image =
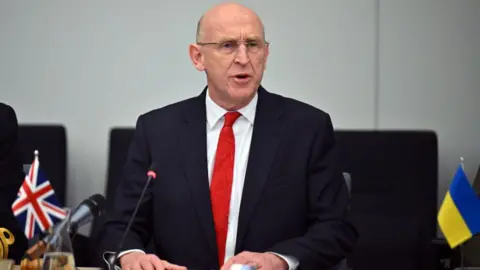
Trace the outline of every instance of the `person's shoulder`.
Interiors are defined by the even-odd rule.
[[[0,127],[2,127],[0,130],[0,141],[2,141],[13,136],[17,133],[18,129],[18,123],[15,111],[14,110],[10,105],[3,103],[0,102]]]
[[[2,126],[4,126],[8,124],[10,125],[12,124],[16,124],[17,118],[16,120],[16,115],[15,111],[12,106],[9,105],[5,103],[0,102],[0,121],[2,124]]]
[[[330,121],[330,117],[329,113],[308,103],[294,98],[281,95],[280,94],[270,93],[271,96],[275,99],[278,104],[281,104],[282,109],[287,115],[287,116],[291,117],[295,119],[307,119],[326,120]]]
[[[0,113],[2,113],[2,115],[12,115],[12,114],[14,115],[15,113],[14,108],[9,105],[5,103],[0,102]]]
[[[172,103],[155,109],[150,110],[140,115],[138,118],[148,122],[152,121],[159,122],[165,120],[169,122],[181,116],[184,112],[190,108],[197,102],[199,97],[193,97]]]

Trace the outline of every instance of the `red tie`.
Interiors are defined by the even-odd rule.
[[[233,124],[241,114],[237,112],[227,112],[225,115],[225,120],[224,125],[220,133],[216,154],[210,190],[211,196],[212,208],[215,226],[218,255],[220,266],[222,266],[224,261],[226,242],[228,227],[228,223],[230,200],[233,177],[233,173],[235,152],[235,140],[232,127]]]

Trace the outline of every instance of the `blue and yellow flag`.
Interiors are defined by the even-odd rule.
[[[437,219],[439,226],[447,241],[452,249],[463,243],[471,238],[476,234],[480,232],[480,201],[468,180],[462,167],[459,166],[447,192],[438,214]]]

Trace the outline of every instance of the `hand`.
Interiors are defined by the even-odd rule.
[[[152,254],[146,254],[139,252],[131,252],[120,257],[119,261],[121,265],[122,270],[187,270],[187,268],[185,267],[172,264],[164,260],[159,259],[156,255]]]
[[[271,253],[243,252],[231,258],[222,266],[221,270],[230,270],[231,264],[242,264],[254,266],[260,270],[288,270],[289,268],[287,262],[283,259],[276,255]]]

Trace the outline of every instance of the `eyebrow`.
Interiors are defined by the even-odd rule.
[[[220,42],[237,41],[238,39],[234,37],[230,36],[231,37],[224,37],[219,39],[219,43]],[[257,36],[251,36],[244,38],[244,40],[249,41],[261,41],[262,39],[261,37]]]
[[[236,41],[237,39],[233,37],[223,37],[219,39],[219,42],[223,42]]]
[[[247,37],[246,40],[249,41],[261,41],[262,39],[261,37],[255,36],[250,36],[252,37]]]

